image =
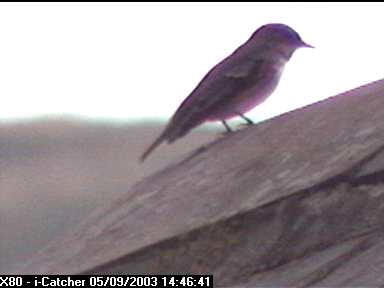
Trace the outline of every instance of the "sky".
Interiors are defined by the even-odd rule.
[[[231,53],[246,40],[259,27],[267,23],[283,23],[289,25],[299,33],[304,41],[317,48],[297,50],[286,67],[278,87],[270,98],[246,115],[257,121],[271,117],[343,92],[384,77],[384,39],[383,35],[384,19],[384,3],[114,3],[0,3],[0,120],[20,120],[47,115],[73,115],[94,119],[110,119],[120,121],[158,120],[166,121],[212,66]]]

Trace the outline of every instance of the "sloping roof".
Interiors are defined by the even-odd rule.
[[[249,287],[382,286],[384,282],[383,270],[384,256],[382,232],[384,225],[384,84],[382,80],[285,114],[226,136],[193,152],[185,159],[141,181],[128,190],[126,195],[97,210],[72,233],[39,253],[17,273],[72,274],[78,273],[131,274],[214,274],[215,287]]]

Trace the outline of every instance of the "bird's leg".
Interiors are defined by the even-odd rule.
[[[226,129],[226,133],[232,132],[232,130],[226,122],[225,120],[221,120],[222,124],[224,125]]]
[[[236,114],[246,121],[248,123],[245,125],[253,125],[254,123],[251,119],[238,112]]]

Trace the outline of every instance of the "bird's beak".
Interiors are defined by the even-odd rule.
[[[303,41],[301,47],[308,48],[315,48],[315,47],[304,42]]]

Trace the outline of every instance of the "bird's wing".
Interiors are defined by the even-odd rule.
[[[254,68],[260,65],[262,61],[256,61],[249,59],[251,60],[241,62],[237,65],[234,66],[229,69],[224,73],[224,77],[228,78],[232,78],[239,79],[248,77]]]
[[[262,73],[261,65],[265,65],[265,61],[246,58],[240,60],[228,57],[210,70],[191,93],[180,105],[172,117],[165,129],[160,135],[145,151],[141,157],[142,161],[159,145],[164,141],[172,142],[178,138],[186,134],[192,129],[201,123],[210,112],[216,107],[220,106],[222,101],[224,102],[230,100],[229,98],[234,97],[255,83],[256,79],[263,76]]]
[[[244,83],[251,75],[252,71],[257,71],[256,67],[260,65],[260,61],[256,62],[252,61],[242,61],[231,67],[221,67],[218,65],[211,70],[200,82],[187,98],[183,101],[175,113],[173,118],[179,120],[188,118],[187,115],[194,114],[199,111],[203,111],[219,102],[224,98],[225,100],[225,95],[233,95],[239,92],[241,88],[245,89],[247,87],[239,87],[239,84]]]
[[[184,135],[191,129],[201,123],[204,119],[212,110],[223,102],[227,101],[234,97],[254,84],[257,79],[263,76],[261,66],[266,64],[264,60],[254,60],[247,57],[236,62],[230,61],[226,63],[222,62],[217,65],[205,76],[191,93],[181,104],[173,116],[168,127],[169,134],[167,138],[172,142],[175,139]]]

